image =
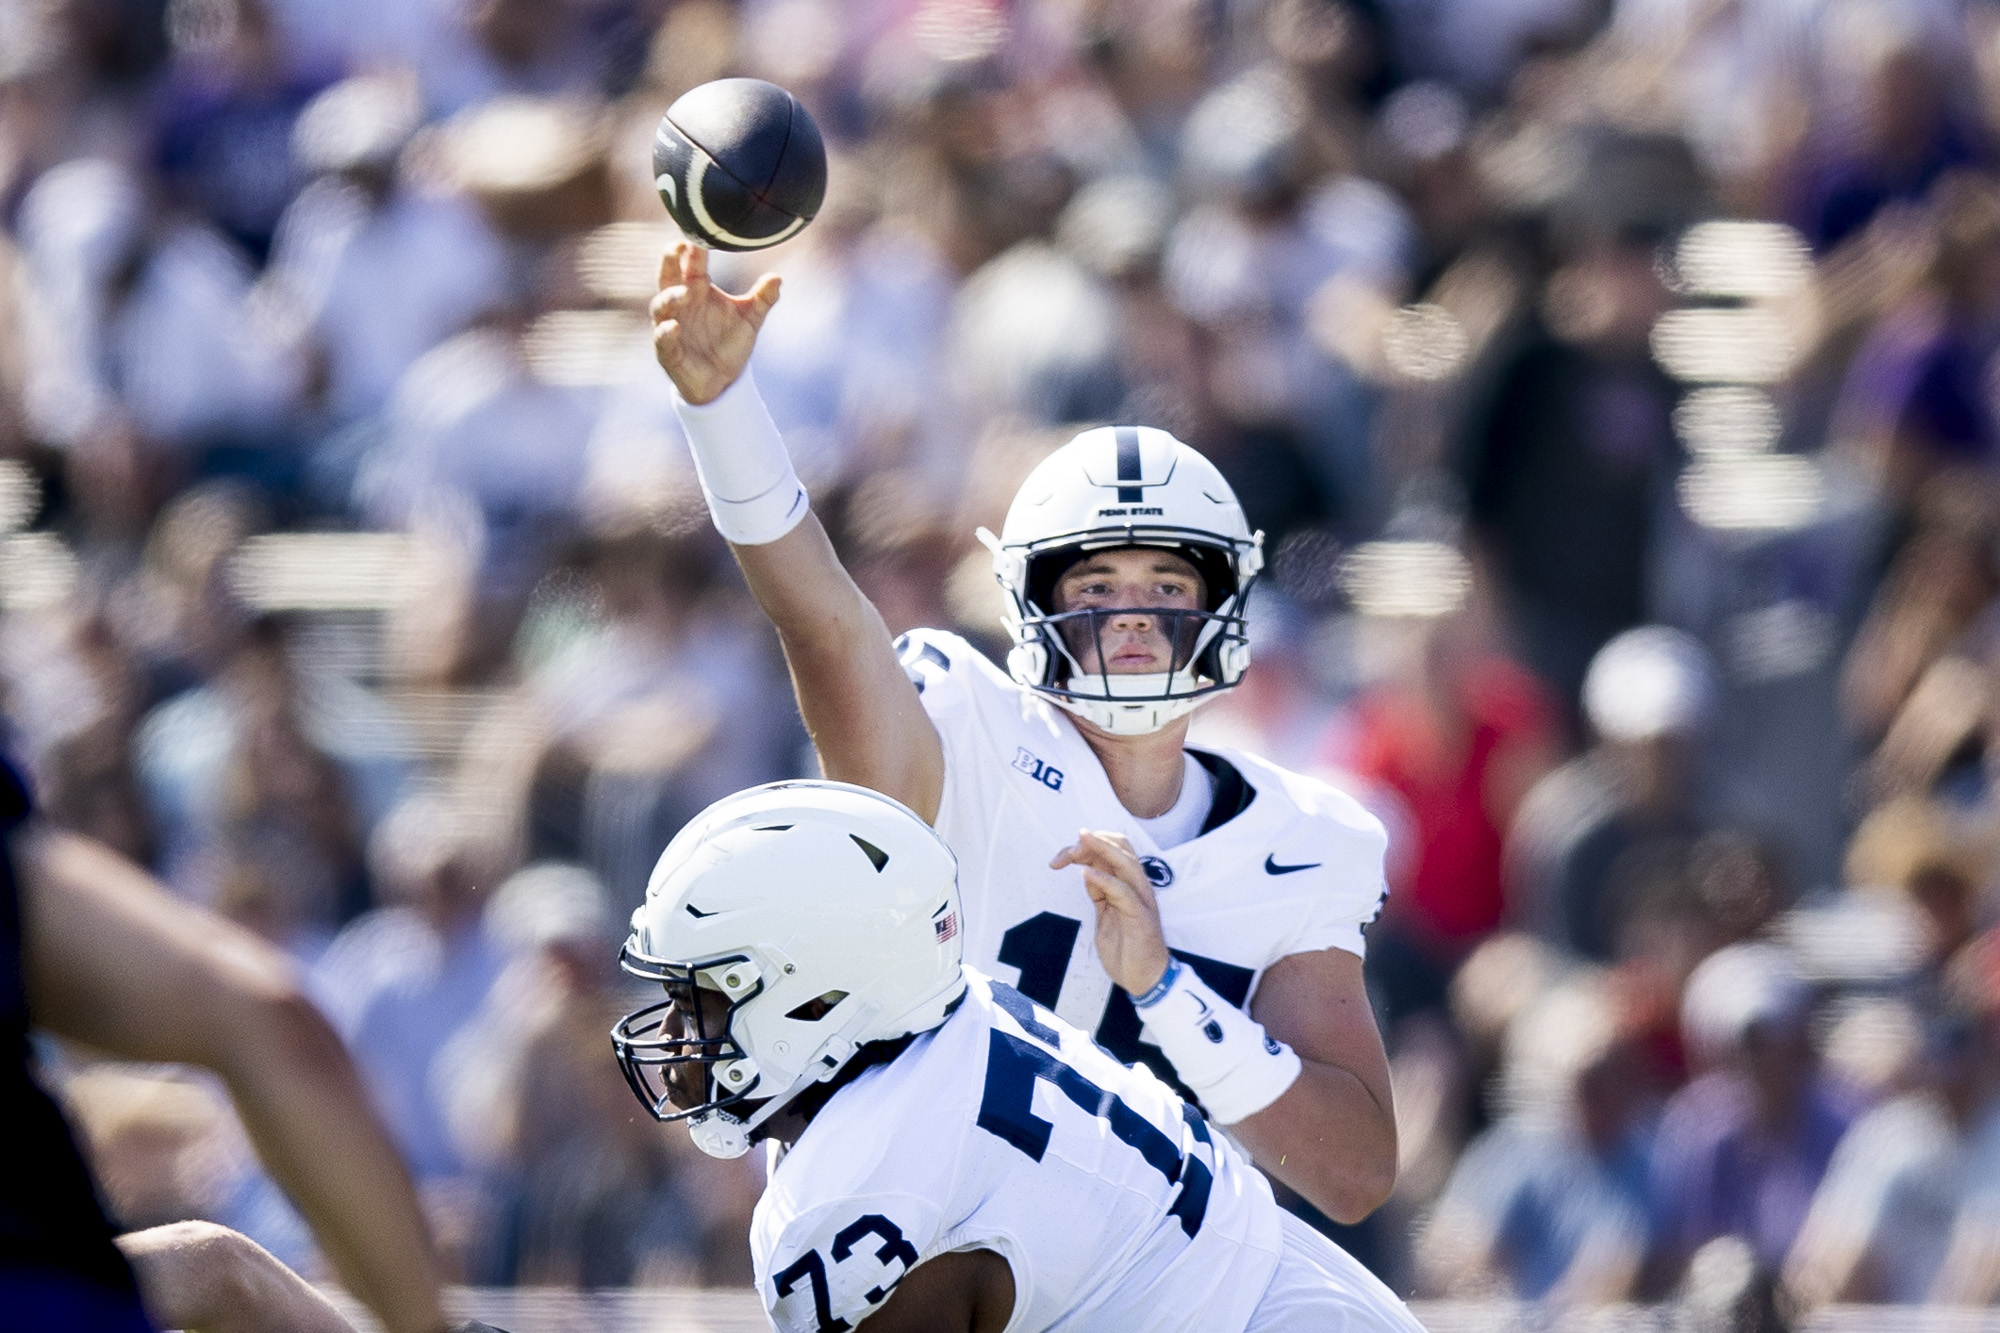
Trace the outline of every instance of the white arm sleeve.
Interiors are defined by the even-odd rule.
[[[776,541],[799,523],[809,510],[809,499],[794,470],[783,441],[747,367],[735,382],[711,403],[696,407],[675,396],[676,411],[688,438],[698,477],[714,524],[726,539],[737,545],[759,545]]]
[[[1228,1126],[1266,1108],[1290,1088],[1303,1071],[1300,1057],[1287,1045],[1270,1037],[1259,1023],[1214,992],[1191,968],[1175,960],[1155,992],[1135,1000],[1147,1036],[1161,1048],[1179,1075],[1217,1122]]]

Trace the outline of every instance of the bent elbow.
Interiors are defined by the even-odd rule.
[[[345,1046],[327,1018],[299,984],[290,984],[270,991],[259,999],[267,1040],[278,1052],[294,1061],[322,1065],[331,1060],[346,1060]]]
[[[1371,1178],[1364,1189],[1358,1193],[1354,1222],[1359,1222],[1388,1202],[1394,1192],[1397,1181],[1396,1171],[1393,1163]]]
[[[330,1023],[306,991],[297,970],[286,966],[262,968],[254,977],[240,978],[233,995],[234,1020],[218,1038],[223,1047],[216,1061],[218,1072],[243,1071],[262,1073],[277,1069],[321,1068],[348,1060],[344,1045]]]
[[[1331,1219],[1344,1225],[1357,1225],[1387,1202],[1393,1193],[1396,1182],[1396,1171],[1394,1158],[1385,1161],[1364,1163],[1343,1174],[1342,1178],[1320,1192],[1323,1197],[1312,1201]]]

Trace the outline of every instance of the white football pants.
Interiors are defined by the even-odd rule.
[[[1360,1263],[1301,1220],[1286,1212],[1282,1217],[1285,1247],[1278,1266],[1244,1333],[1424,1333],[1423,1327],[1394,1293]]]

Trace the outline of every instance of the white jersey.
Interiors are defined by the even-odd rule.
[[[1190,749],[1215,780],[1216,798],[1199,836],[1174,847],[1160,848],[1117,798],[1099,761],[1066,713],[1006,675],[958,635],[918,629],[898,639],[898,654],[942,740],[946,774],[936,828],[957,856],[967,931],[964,958],[1085,1031],[1127,1064],[1142,1061],[1189,1097],[1163,1053],[1144,1039],[1137,1011],[1105,971],[1094,945],[1094,913],[1079,869],[1051,870],[1048,862],[1084,828],[1122,832],[1138,851],[1156,890],[1166,943],[1216,992],[1246,1010],[1265,969],[1285,955],[1334,948],[1363,953],[1363,929],[1379,912],[1386,892],[1384,827],[1353,799],[1329,785],[1231,749]]]
[[[758,1292],[781,1333],[825,1333],[854,1327],[883,1303],[909,1269],[939,1254],[972,1249],[994,1250],[1011,1265],[1016,1295],[1008,1332],[1141,1328],[1167,1333],[1240,1333],[1266,1292],[1286,1245],[1280,1213],[1264,1178],[1167,1087],[1144,1070],[1127,1068],[1013,989],[968,970],[967,998],[942,1026],[919,1037],[893,1062],[867,1070],[831,1098],[776,1168],[752,1218],[751,1241]]]

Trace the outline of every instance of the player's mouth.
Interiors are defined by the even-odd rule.
[[[1119,673],[1134,673],[1159,669],[1161,653],[1144,645],[1135,644],[1116,650],[1107,661],[1109,670]]]

